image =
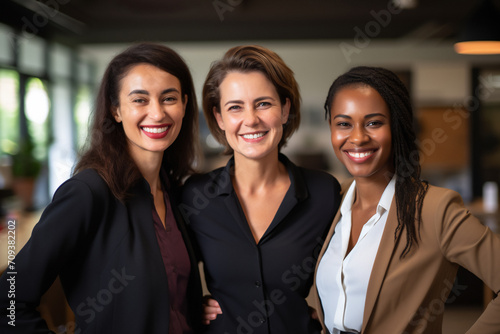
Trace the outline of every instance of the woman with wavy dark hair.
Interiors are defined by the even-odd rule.
[[[98,94],[88,146],[75,168],[73,177],[60,186],[33,231],[32,237],[16,258],[16,327],[9,326],[4,315],[0,323],[3,333],[45,333],[49,330],[35,309],[42,295],[59,274],[67,300],[75,315],[77,333],[195,333],[201,321],[201,287],[197,265],[184,223],[176,205],[178,188],[185,177],[190,173],[196,150],[197,106],[190,72],[182,58],[170,48],[156,44],[142,43],[132,46],[115,57],[105,71]],[[2,313],[10,302],[7,298],[8,276],[4,275],[0,282]]]
[[[392,71],[375,67],[356,67],[336,79],[330,88],[325,104],[326,116],[330,124],[332,145],[336,155],[354,178],[342,185],[343,200],[319,257],[315,281],[320,300],[318,311],[325,333],[441,333],[444,305],[453,285],[458,267],[462,266],[478,276],[498,294],[500,287],[500,238],[471,215],[456,192],[430,185],[420,179],[419,152],[413,127],[413,114],[408,92],[401,80]],[[500,329],[500,301],[497,297],[488,307],[471,329],[469,333],[497,333]]]
[[[263,47],[249,45],[230,48],[221,60],[214,62],[205,81],[203,92],[203,109],[211,132],[232,156],[226,166],[206,174],[190,178],[183,189],[182,206],[189,227],[200,250],[200,258],[203,262],[208,289],[213,299],[206,300],[207,333],[288,333],[317,334],[320,330],[317,322],[311,318],[306,298],[311,288],[316,257],[339,204],[339,185],[336,179],[327,173],[298,167],[279,151],[300,124],[300,96],[293,72],[276,53]]]

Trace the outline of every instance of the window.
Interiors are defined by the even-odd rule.
[[[0,155],[11,154],[15,153],[19,147],[17,147],[19,140],[19,104],[19,76],[17,72],[12,70],[0,69]]]
[[[87,85],[81,85],[77,92],[75,109],[75,113],[76,133],[77,137],[76,141],[78,149],[82,148],[86,142],[88,130],[90,113],[91,107],[91,103],[92,97],[90,89]]]
[[[29,78],[26,84],[25,106],[25,110],[28,126],[28,132],[32,139],[35,145],[34,154],[38,160],[43,161],[47,158],[48,143],[49,145],[48,124],[50,105],[49,97],[47,91],[46,85],[38,78]]]

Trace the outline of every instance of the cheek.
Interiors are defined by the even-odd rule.
[[[142,116],[141,112],[139,110],[126,106],[120,109],[120,115],[123,122],[131,123],[138,122],[141,120]]]
[[[271,115],[270,119],[269,119],[271,124],[274,124],[275,126],[282,125],[284,120],[286,121],[286,119],[283,114],[279,113],[281,114],[277,114]]]
[[[382,139],[385,147],[386,147],[386,149],[390,151],[392,155],[392,138],[390,134],[389,134]]]
[[[225,129],[226,133],[229,132],[236,132],[238,126],[241,121],[238,117],[230,116],[225,115],[222,119]]]
[[[176,118],[177,122],[182,122],[182,120],[183,120],[185,116],[185,112],[184,109],[180,109],[175,115],[175,120]]]
[[[331,131],[331,142],[334,149],[338,149],[338,148],[344,140],[343,135],[336,131]]]

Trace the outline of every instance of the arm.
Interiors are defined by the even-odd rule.
[[[55,194],[52,203],[46,208],[39,221],[33,230],[31,238],[15,258],[15,295],[7,296],[13,278],[5,273],[0,279],[0,327],[2,333],[51,333],[35,308],[40,304],[40,298],[50,286],[78,248],[91,220],[92,204],[92,194],[87,185],[81,181],[71,180],[62,185]],[[7,317],[5,313],[12,300],[15,301],[15,327],[8,323],[11,319]]]
[[[442,197],[441,204],[442,210],[437,210],[441,217],[443,224],[441,234],[441,247],[445,256],[451,261],[456,263],[467,269],[478,277],[497,294],[500,292],[500,236],[493,233],[490,229],[485,226],[476,218],[471,215],[468,210],[464,208],[462,201],[459,195],[451,191]],[[497,297],[489,304],[473,326],[471,327],[467,333],[498,333],[500,330],[500,298]]]

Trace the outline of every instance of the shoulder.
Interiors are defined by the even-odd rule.
[[[423,210],[429,210],[433,211],[437,208],[445,206],[449,206],[450,204],[455,203],[459,205],[459,206],[463,206],[463,201],[461,195],[457,192],[453,190],[445,188],[434,186],[429,184],[428,188],[425,195],[423,205]]]
[[[429,185],[423,201],[421,217],[424,230],[426,226],[433,226],[436,230],[439,236],[447,230],[453,230],[462,225],[462,222],[468,220],[471,215],[470,210],[465,205],[459,193],[453,190]]]
[[[105,182],[94,170],[84,170],[69,179],[59,186],[55,193],[51,202],[45,209],[38,225],[37,231],[46,231],[42,233],[49,233],[56,229],[60,232],[58,235],[63,235],[74,240],[78,238],[75,234],[88,235],[91,227],[101,223],[106,212],[113,208],[115,199]]]
[[[190,192],[196,189],[200,189],[212,187],[222,188],[225,187],[230,180],[230,176],[224,167],[220,167],[208,173],[199,174],[195,174],[188,178],[183,186],[183,193]]]
[[[315,169],[311,169],[298,166],[290,160],[284,154],[280,154],[279,159],[286,167],[291,174],[295,181],[298,187],[300,187],[300,183],[304,182],[309,191],[316,191],[320,190],[327,191],[332,191],[335,193],[339,193],[340,189],[340,185],[336,178],[332,175],[324,171]]]
[[[181,201],[185,202],[190,201],[193,197],[197,197],[201,195],[208,198],[213,198],[219,195],[230,192],[232,186],[231,183],[231,176],[224,167],[220,167],[208,173],[192,175],[184,184],[181,189]]]
[[[108,188],[107,184],[106,183],[102,177],[98,174],[96,170],[92,169],[85,169],[72,177],[67,181],[72,181],[81,182],[93,188]]]
[[[459,193],[453,190],[446,188],[435,186],[430,184],[428,185],[428,189],[426,195],[427,196],[460,196]]]
[[[103,199],[110,196],[111,194],[109,187],[102,177],[93,169],[86,169],[75,175],[61,184],[54,194],[54,199],[65,194],[76,194],[79,199],[91,198],[97,197]]]
[[[324,171],[305,168],[301,167],[297,167],[297,168],[303,176],[305,181],[307,185],[311,188],[311,187],[319,189],[331,189],[333,192],[338,193],[340,192],[340,185],[337,179],[332,175]]]

